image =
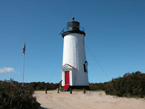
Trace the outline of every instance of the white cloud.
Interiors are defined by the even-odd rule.
[[[14,69],[9,67],[6,67],[1,69],[0,67],[0,73],[3,73],[12,72],[16,71]]]

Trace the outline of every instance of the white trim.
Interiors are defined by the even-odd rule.
[[[73,69],[78,70],[72,66],[68,64],[66,64],[59,69],[64,70],[69,70]]]

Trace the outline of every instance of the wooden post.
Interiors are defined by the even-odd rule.
[[[59,92],[59,83],[58,85],[58,94]]]
[[[72,94],[72,88],[70,88],[70,94]]]
[[[45,92],[47,95],[47,85],[45,88]]]
[[[83,89],[83,93],[85,93],[85,86]]]

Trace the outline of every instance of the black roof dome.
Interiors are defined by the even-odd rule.
[[[85,32],[80,30],[80,23],[76,21],[74,21],[74,17],[72,17],[72,21],[68,22],[67,25],[67,30],[61,34],[62,36],[63,37],[68,34],[71,33],[77,33],[84,34],[85,37]]]

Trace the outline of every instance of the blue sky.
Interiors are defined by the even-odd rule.
[[[89,82],[97,83],[110,81],[113,77],[114,78],[125,75],[125,73],[139,71],[145,73],[145,0],[71,0],[24,0],[0,0],[0,80],[13,78],[15,81],[22,82],[23,61],[23,57],[22,48],[25,40],[26,42],[25,67],[24,82],[51,82],[56,83],[61,80],[61,71],[63,51],[63,38],[59,35],[58,35],[63,28],[66,27],[67,22],[71,21],[72,17],[71,13],[73,13],[76,21],[79,21],[81,26],[85,28],[86,36],[85,35],[86,56],[88,63],[88,72]],[[93,56],[96,58],[97,63],[93,57]],[[98,66],[97,62],[100,64]],[[93,55],[92,57],[91,52]],[[100,65],[102,68],[101,70]]]

